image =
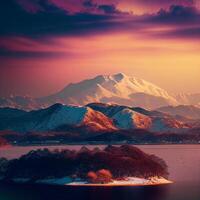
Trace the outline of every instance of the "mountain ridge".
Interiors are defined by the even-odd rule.
[[[158,108],[157,111],[158,111],[169,114],[173,116],[183,116],[189,119],[194,119],[192,120],[199,119],[200,119],[200,108],[196,106],[190,105],[180,105],[176,106],[169,106]]]
[[[0,130],[8,130],[20,132],[24,133],[29,132],[57,131],[63,131],[74,130],[80,132],[92,132],[90,133],[106,131],[107,132],[119,130],[126,130],[143,129],[148,131],[161,132],[179,132],[191,128],[184,123],[168,115],[162,114],[159,115],[158,112],[153,111],[149,111],[142,109],[116,105],[108,105],[104,104],[105,108],[104,110],[100,107],[92,105],[82,106],[76,106],[68,105],[56,104],[49,107],[48,108],[30,111],[28,112],[22,111],[22,115],[18,110],[11,109],[9,118],[4,118],[4,108],[0,108],[0,117],[1,121],[0,126]],[[17,112],[17,115],[14,113]]]
[[[112,75],[100,75],[95,77],[91,79],[84,80],[78,83],[70,84],[63,89],[59,92],[49,96],[42,98],[37,99],[40,102],[46,102],[51,103],[56,101],[60,101],[60,103],[69,104],[84,105],[93,102],[97,102],[108,103],[110,102],[120,104],[124,104],[130,106],[137,106],[139,103],[144,102],[143,107],[149,108],[153,108],[153,101],[157,101],[157,108],[166,105],[176,105],[177,103],[174,97],[170,96],[167,91],[153,84],[142,79],[139,79],[134,77],[128,76],[122,73]],[[140,94],[140,97],[134,98],[134,94]],[[156,100],[150,100],[153,96]],[[141,98],[141,93],[143,95]]]
[[[10,107],[22,109],[27,110],[31,110],[35,109],[48,107],[56,103],[60,103],[68,105],[85,105],[91,103],[91,102],[108,103],[123,105],[134,107],[142,107],[147,109],[154,110],[160,108],[160,107],[184,105],[191,105],[200,106],[200,94],[191,94],[171,95],[170,93],[154,84],[145,80],[137,78],[133,76],[128,76],[123,73],[118,73],[113,75],[99,75],[93,78],[88,79],[75,83],[71,83],[66,86],[58,92],[44,97],[36,98],[32,98],[27,96],[23,97],[19,96],[14,96],[7,98],[0,98],[0,107]]]

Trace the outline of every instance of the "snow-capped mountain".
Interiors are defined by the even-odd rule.
[[[4,120],[1,116],[1,108],[0,111],[0,117],[2,121],[0,125],[0,130],[10,130],[22,132],[33,131],[49,131],[58,129],[62,128],[62,130],[65,126],[78,127],[85,127],[86,129],[90,129],[94,131],[112,130],[116,129],[113,124],[112,120],[107,117],[101,113],[97,111],[95,111],[88,107],[74,106],[65,106],[60,104],[56,104],[46,109],[41,109],[36,111],[26,112],[24,114],[16,116],[15,114],[11,115],[9,119]]]
[[[101,112],[107,116],[110,117],[112,117],[117,113],[127,108],[132,110],[138,113],[151,117],[168,117],[170,116],[166,114],[158,111],[156,110],[152,111],[144,109],[145,108],[137,107],[132,107],[121,105],[116,104],[96,103],[91,103],[86,105],[94,110]]]
[[[126,106],[124,106],[116,104],[100,103],[91,103],[86,105],[94,110],[98,111],[111,118],[112,117],[117,113],[126,108],[129,108]]]
[[[131,109],[126,108],[119,112],[115,114],[112,118],[113,118],[115,123],[117,126],[118,127],[122,129],[143,129],[155,132],[179,132],[185,130],[183,129],[187,130],[189,128],[186,124],[171,117],[156,117],[144,115],[135,111],[134,111]]]
[[[152,123],[152,119],[149,117],[139,113],[127,108],[124,109],[116,113],[112,118],[113,118],[116,125],[118,127],[122,129],[144,129],[149,130],[151,127]]]
[[[26,110],[31,110],[33,109],[42,107],[42,105],[38,104],[38,102],[33,98],[29,96],[12,96],[8,97],[5,98],[3,97],[1,98],[0,96],[0,107],[7,107],[19,109]]]
[[[183,93],[176,95],[176,98],[179,103],[179,104],[186,105],[194,105],[200,107],[200,93],[192,94]]]
[[[72,83],[68,85],[60,91],[52,95],[35,99],[30,97],[13,96],[6,98],[0,98],[0,107],[9,107],[27,110],[29,110],[48,107],[56,103],[61,103],[67,105],[79,105],[83,106],[93,102],[117,104],[122,105],[134,107],[141,107],[147,109],[153,110],[161,107],[182,105],[191,105],[200,106],[200,94],[182,94],[175,96],[171,95],[165,90],[145,80],[126,75],[122,73],[111,75],[100,75],[90,79],[84,80],[78,83]]]
[[[189,130],[190,126],[183,122],[175,119],[171,117],[165,117],[163,118],[159,117],[155,117],[154,119],[153,117],[152,125],[150,129],[151,131],[156,132],[166,132],[183,133]]]
[[[178,120],[174,117],[168,114],[162,112],[156,111],[151,111],[138,107],[130,107],[126,106],[114,105],[98,103],[94,103],[86,105],[88,106],[95,110],[103,113],[107,116],[113,119],[116,126],[121,129],[144,129],[155,132],[177,132],[185,130],[189,128],[190,128],[184,121]]]
[[[124,106],[104,104],[90,104],[86,106],[68,106],[60,104],[56,104],[47,108],[28,112],[15,109],[11,108],[0,108],[0,130],[8,130],[20,132],[35,132],[48,131],[63,132],[72,130],[80,133],[95,132],[100,132],[104,131],[109,132],[119,130],[125,130],[144,129],[149,131],[158,132],[178,132],[181,130],[190,128],[182,122],[177,120],[169,115],[161,113],[157,111],[150,111],[140,108],[135,108]]]
[[[162,107],[156,110],[158,111],[169,114],[169,115],[176,116],[182,116],[189,119],[200,119],[200,108],[196,107],[197,106],[187,105],[181,105],[177,106],[172,106]]]
[[[70,84],[63,89],[59,92],[50,96],[38,99],[41,104],[46,103],[51,104],[57,102],[68,104],[84,105],[93,102],[113,103],[126,105],[131,106],[140,106],[150,109],[168,105],[176,105],[177,103],[176,99],[169,95],[168,92],[153,84],[144,80],[129,76],[122,73],[104,76],[102,75],[98,76],[92,79],[85,80],[78,83]]]

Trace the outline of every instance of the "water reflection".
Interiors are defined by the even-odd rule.
[[[34,185],[0,185],[0,200],[199,200],[200,196],[199,183],[174,183],[176,184],[157,186],[133,187],[106,187],[102,188],[98,187],[94,188],[88,187],[68,187],[56,186]]]
[[[144,146],[138,146],[143,150],[148,153],[157,155],[165,160],[169,167],[170,179],[175,181],[175,183],[170,185],[140,187],[115,187],[111,188],[107,187],[103,188],[80,188],[53,186],[45,186],[40,185],[34,186],[4,185],[0,185],[0,200],[144,200],[200,200],[200,145],[146,145]],[[15,148],[5,149],[0,151],[0,157],[3,156],[10,158],[16,157],[21,155],[32,149],[42,148],[40,147],[13,147]],[[81,148],[81,146],[58,146],[61,148],[67,148],[74,149]],[[50,149],[59,148],[51,145]],[[92,148],[95,146],[90,146],[88,147]]]
[[[156,186],[134,187],[93,187],[95,188],[89,187],[64,187],[56,186],[34,185],[0,185],[0,199],[3,200],[62,200],[80,200],[108,200],[106,199],[113,200],[153,200],[160,200],[165,198],[169,190],[169,186]]]

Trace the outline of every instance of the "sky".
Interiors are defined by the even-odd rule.
[[[44,96],[60,90],[68,84],[74,82],[93,77],[100,74],[111,74],[122,72],[128,75],[138,77],[154,83],[172,93],[200,93],[200,75],[200,0],[137,0],[4,0],[0,2],[0,96],[20,95],[39,96]]]

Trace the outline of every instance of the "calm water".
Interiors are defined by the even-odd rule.
[[[164,159],[167,163],[169,167],[170,179],[176,183],[170,185],[156,186],[134,187],[92,188],[76,188],[63,186],[26,185],[28,186],[12,185],[0,185],[0,200],[44,200],[49,199],[60,200],[64,199],[69,200],[71,199],[76,200],[76,199],[101,200],[107,199],[114,200],[120,199],[121,200],[138,200],[142,199],[151,200],[200,200],[200,145],[140,145],[139,148],[148,153],[157,155]],[[35,146],[33,147],[13,147],[0,149],[0,157],[14,158],[26,153],[32,149],[42,148]],[[49,149],[62,148],[78,149],[82,146],[50,146]],[[95,146],[89,146],[89,148],[93,148]]]

